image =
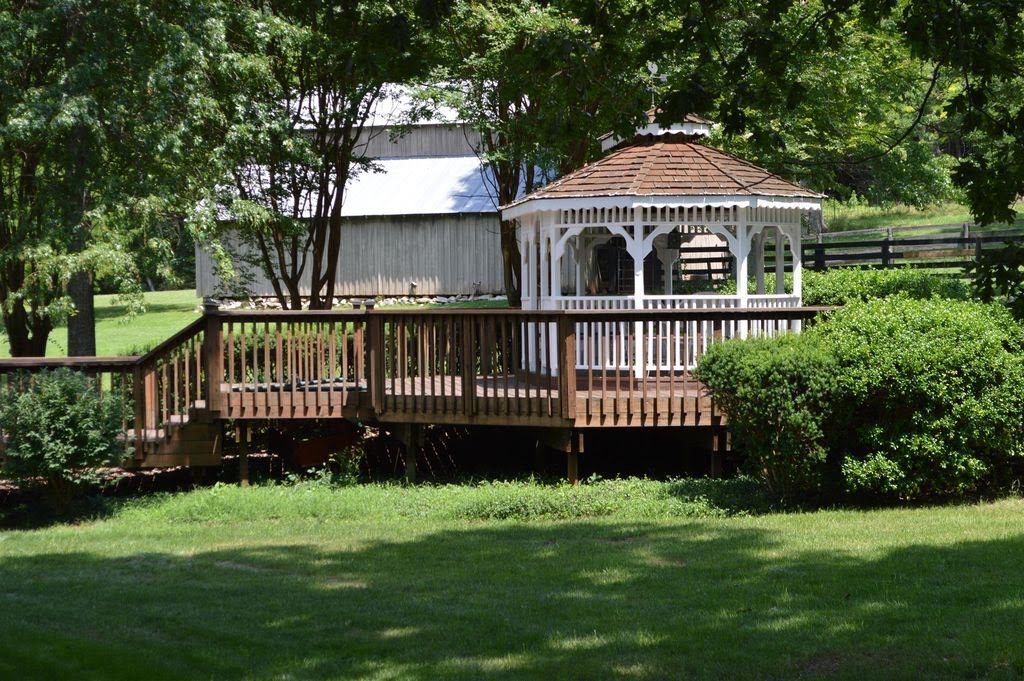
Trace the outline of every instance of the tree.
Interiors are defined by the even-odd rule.
[[[541,186],[545,181],[581,166],[599,152],[598,137],[605,132],[633,128],[650,104],[644,78],[647,74],[642,49],[648,25],[641,20],[629,3],[541,2],[534,0],[465,1],[457,3],[442,27],[443,62],[432,74],[433,85],[420,92],[429,108],[450,107],[479,134],[477,152],[488,171],[497,208]],[[521,260],[514,221],[502,221],[500,228],[505,288],[511,306],[520,306]]]
[[[236,3],[227,22],[230,54],[220,72],[217,90],[219,106],[227,126],[218,153],[225,180],[205,219],[206,240],[230,233],[230,239],[256,245],[255,262],[265,272],[282,307],[300,309],[307,284],[309,309],[331,308],[341,247],[342,208],[346,183],[356,173],[371,170],[371,161],[362,154],[363,133],[390,84],[401,83],[423,73],[430,55],[429,28],[434,12],[429,3],[369,1],[365,2],[316,3],[289,1]]]
[[[0,4],[0,277],[0,308],[13,355],[43,355],[52,326],[69,315],[68,354],[95,354],[95,325],[92,307],[93,277],[109,275],[123,292],[139,291],[133,254],[124,247],[124,226],[141,214],[179,210],[186,197],[185,183],[202,164],[200,133],[206,127],[201,79],[213,26],[206,2],[175,0],[154,6],[110,0],[71,0],[59,3],[6,1]]]
[[[1018,150],[1024,147],[1024,99],[1019,96],[1024,60],[1024,10],[1018,0],[999,0],[984,3],[950,0],[823,0],[820,4],[783,0],[757,0],[740,4],[728,0],[652,0],[660,12],[681,18],[665,24],[666,43],[676,45],[687,56],[676,61],[685,65],[675,73],[663,106],[669,116],[690,110],[707,114],[721,122],[727,134],[748,135],[749,143],[767,150],[780,145],[769,118],[751,112],[798,108],[821,93],[792,76],[842,42],[851,22],[859,22],[868,30],[894,34],[907,52],[931,71],[931,82],[951,84],[937,114],[950,120],[946,130],[967,139],[966,154],[955,163],[953,180],[965,190],[978,222],[1013,219],[1013,203],[1024,190],[1024,167]],[[882,155],[889,153],[927,121],[935,90],[926,86],[904,132],[883,147]]]
[[[794,59],[785,72],[784,81],[800,83],[803,95],[796,102],[770,101],[761,106],[747,105],[743,112],[749,128],[772,131],[767,141],[741,135],[724,135],[712,142],[839,199],[859,195],[876,205],[901,203],[920,207],[955,197],[950,174],[953,157],[938,152],[945,140],[945,121],[940,109],[951,84],[937,69],[913,57],[896,32],[891,20],[869,27],[861,18],[855,17],[836,27],[835,39],[824,45],[809,59]],[[801,16],[788,21],[789,30],[796,30],[821,7],[809,2],[790,11]]]

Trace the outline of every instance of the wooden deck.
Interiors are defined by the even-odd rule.
[[[244,422],[304,419],[345,419],[388,424],[470,424],[536,427],[569,430],[620,427],[721,426],[726,422],[690,371],[710,344],[732,337],[785,333],[813,320],[821,308],[573,311],[470,310],[424,311],[210,312],[142,357],[0,360],[0,383],[15,389],[30,384],[32,372],[63,365],[96,377],[97,391],[125,402],[124,438],[135,448],[131,463],[140,466],[213,463],[220,460],[221,425],[227,420]]]

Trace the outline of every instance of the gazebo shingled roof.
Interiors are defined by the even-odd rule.
[[[672,135],[642,140],[612,152],[592,164],[585,166],[510,204],[506,208],[531,200],[543,199],[621,196],[705,196],[709,195],[794,197],[820,199],[823,195],[791,182],[726,152],[694,142],[690,136]]]

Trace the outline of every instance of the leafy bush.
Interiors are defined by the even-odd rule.
[[[0,428],[7,437],[2,459],[2,467],[5,474],[26,482],[45,481],[47,494],[55,512],[64,511],[83,483],[95,481],[95,467],[116,463],[125,453],[125,444],[119,440],[125,407],[123,401],[107,392],[102,399],[95,380],[67,369],[36,373],[29,382],[28,377],[15,378],[0,399]],[[17,389],[18,384],[28,385],[24,392]]]
[[[935,297],[953,300],[968,300],[970,296],[968,286],[960,279],[938,275],[921,269],[902,268],[881,270],[851,269],[834,269],[823,272],[805,271],[803,279],[803,300],[805,305],[844,305],[857,301],[865,301],[902,294],[910,298],[924,300]]]
[[[1002,307],[975,303],[896,298],[844,309],[813,332],[830,350],[840,366],[843,398],[856,405],[847,427],[852,438],[843,463],[847,491],[905,499],[916,499],[971,494],[1006,470],[1011,460],[1024,454],[1024,424],[1020,418],[1024,404],[1024,332]]]
[[[835,462],[830,460],[829,435],[838,433],[829,423],[837,414],[822,413],[820,405],[839,405],[836,361],[816,339],[806,334],[785,336],[774,339],[757,339],[712,344],[700,362],[696,377],[711,388],[717,404],[728,416],[734,444],[745,453],[747,470],[762,480],[773,495],[789,503],[826,497],[838,471]]]
[[[806,500],[823,491],[827,493],[834,478],[849,498],[916,500],[961,496],[1008,483],[1024,450],[1024,358],[1024,332],[1002,307],[962,301],[915,300],[902,296],[850,304],[799,337],[727,342],[711,348],[698,371],[729,418],[737,445],[746,450],[748,466],[784,498]]]
[[[971,297],[968,285],[960,279],[936,274],[926,270],[909,268],[873,270],[851,268],[837,269],[822,271],[803,270],[802,295],[804,305],[840,306],[857,301],[865,301],[902,294],[915,299],[928,299],[934,297],[955,300],[967,300]],[[772,293],[775,289],[775,274],[767,274],[765,278],[765,290]],[[736,285],[734,280],[723,285],[722,293],[735,294]],[[792,292],[792,274],[786,274],[786,291]],[[749,291],[755,291],[755,284],[752,278],[749,284]]]

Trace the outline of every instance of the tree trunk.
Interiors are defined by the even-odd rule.
[[[47,318],[29,314],[20,303],[15,303],[11,308],[10,314],[5,315],[4,324],[12,357],[44,357],[49,334],[52,328]]]
[[[95,312],[93,294],[93,275],[87,269],[72,273],[66,290],[75,308],[68,320],[67,333],[67,351],[69,356],[96,356]],[[84,126],[80,124],[75,129],[72,139],[76,146],[69,186],[77,196],[77,202],[72,212],[68,227],[72,232],[73,236],[69,245],[69,253],[73,255],[82,253],[87,246],[92,226],[87,218],[90,202],[86,179],[88,160],[88,136]]]
[[[511,220],[501,221],[500,228],[504,283],[509,306],[513,308],[521,308],[522,304],[521,295],[521,283],[522,279],[521,264],[521,254],[519,248],[515,221]]]
[[[71,276],[67,290],[76,310],[68,318],[67,335],[67,351],[69,356],[96,356],[96,325],[93,292],[93,280],[92,273],[85,271],[79,271]]]

